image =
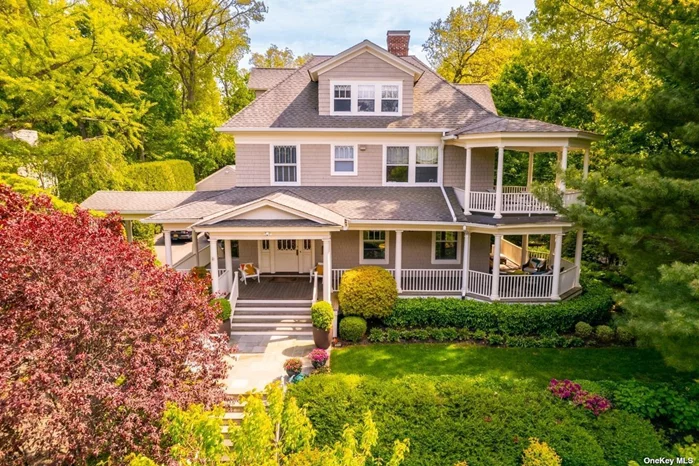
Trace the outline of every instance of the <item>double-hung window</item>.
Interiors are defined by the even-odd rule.
[[[386,231],[377,231],[362,231],[360,239],[360,264],[388,264],[388,236]]]
[[[409,180],[409,175],[410,161],[409,152],[410,148],[407,146],[388,146],[386,149],[386,181],[394,183],[407,183]]]
[[[438,165],[439,161],[438,148],[435,146],[416,146],[416,153],[415,183],[438,183]]]
[[[381,85],[381,112],[388,113],[397,113],[399,109],[399,85]]]
[[[454,231],[438,231],[433,233],[432,263],[436,264],[441,263],[459,263],[460,254],[459,233]]]
[[[357,112],[375,112],[375,85],[358,85],[358,89]]]
[[[355,146],[351,145],[335,145],[333,148],[331,174],[334,175],[344,175],[348,176],[357,174],[357,164]]]
[[[295,185],[299,183],[298,166],[298,154],[296,145],[285,145],[281,146],[273,146],[273,180],[275,184],[280,184]]]
[[[335,112],[351,112],[352,108],[352,98],[351,85],[334,85],[334,95],[333,108]]]

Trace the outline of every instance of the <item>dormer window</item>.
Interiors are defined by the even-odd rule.
[[[373,82],[360,81],[356,82],[330,82],[330,88],[332,104],[331,109],[331,115],[375,115],[400,116],[402,111],[401,99],[402,95],[402,82]]]

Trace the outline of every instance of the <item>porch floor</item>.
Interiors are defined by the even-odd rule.
[[[313,283],[309,281],[309,275],[296,275],[285,274],[277,276],[271,275],[261,275],[259,284],[257,279],[248,279],[246,284],[242,282],[239,283],[239,295],[238,299],[243,300],[311,300],[313,292]],[[319,278],[319,289],[322,282]]]

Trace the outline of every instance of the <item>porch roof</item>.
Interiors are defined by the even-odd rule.
[[[292,228],[323,227],[328,226],[308,219],[288,220],[262,219],[230,219],[228,220],[222,220],[218,221],[214,220],[207,222],[199,223],[198,226],[206,226],[226,228]]]
[[[83,201],[80,205],[84,208],[104,212],[110,212],[152,214],[164,211],[195,201],[201,200],[211,196],[213,192],[183,191],[98,191]]]

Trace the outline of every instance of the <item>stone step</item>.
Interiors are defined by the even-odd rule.
[[[310,315],[310,308],[306,307],[236,307],[233,315],[237,315],[247,313],[289,313],[289,312],[293,313],[306,314]]]
[[[226,412],[223,417],[223,420],[226,421],[238,422],[238,423],[243,419],[244,415],[242,412]]]
[[[310,307],[312,304],[312,300],[250,300],[238,299],[236,302],[236,308],[241,307],[253,306],[251,307],[261,306],[281,307],[290,306],[306,306]]]
[[[267,330],[258,328],[254,329],[246,328],[241,329],[231,330],[230,335],[241,336],[305,336],[312,337],[312,330],[288,330],[284,329],[280,330]]]
[[[231,323],[252,322],[260,322],[258,321],[267,322],[298,322],[300,321],[309,322],[311,319],[310,315],[289,314],[271,315],[267,314],[253,315],[239,315],[235,314],[231,319]]]

